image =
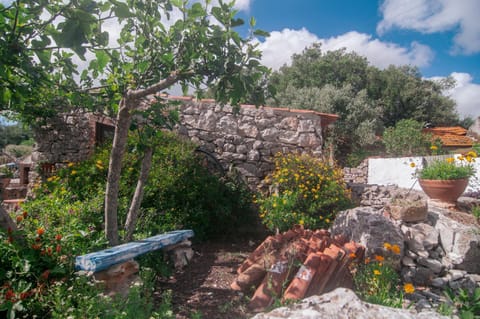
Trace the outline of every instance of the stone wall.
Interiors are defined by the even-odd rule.
[[[354,168],[347,167],[343,168],[344,178],[345,182],[348,184],[367,184],[368,178],[368,159],[366,159],[360,163],[357,167],[352,167]]]
[[[258,107],[243,104],[236,113],[230,105],[220,106],[212,100],[197,101],[189,97],[166,97],[167,99],[181,101],[179,108],[180,114],[180,121],[176,129],[178,133],[199,144],[199,148],[217,161],[225,171],[234,167],[252,188],[257,187],[261,180],[273,169],[273,156],[277,153],[295,152],[321,155],[323,144],[323,129],[336,120],[339,116],[306,110],[293,110],[284,108]],[[110,120],[89,114],[60,114],[57,118],[50,119],[49,123],[35,130],[36,145],[32,160],[36,163],[48,163],[52,165],[69,162],[76,162],[86,159],[92,152],[99,137],[99,124],[112,124]]]
[[[72,114],[60,114],[56,117],[49,119],[48,123],[34,129],[34,138],[36,143],[32,157],[33,163],[49,163],[53,164],[71,162],[78,162],[87,159],[89,155],[93,152],[96,145],[96,138],[98,134],[98,124],[112,125],[112,121],[107,118],[94,115],[90,113],[76,113]]]
[[[238,112],[234,112],[231,106],[221,106],[210,100],[203,100],[199,102],[187,101],[180,106],[180,124],[177,130],[181,134],[200,144],[202,149],[212,155],[227,169],[231,166],[235,167],[247,181],[251,187],[257,186],[273,167],[272,157],[277,153],[295,152],[321,155],[323,144],[322,128],[335,121],[337,117],[333,115],[304,110],[292,110],[283,108],[257,107],[249,105],[242,105]]]

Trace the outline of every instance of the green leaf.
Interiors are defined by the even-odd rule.
[[[264,37],[268,37],[270,34],[268,32],[261,30],[256,30],[252,33],[256,36]]]
[[[189,17],[196,18],[202,17],[206,15],[206,13],[204,9],[201,4],[197,2],[193,4],[189,11]]]
[[[251,28],[254,28],[256,24],[256,20],[253,16],[252,18],[251,16],[249,24]]]
[[[132,17],[136,16],[131,12],[129,8],[125,3],[119,2],[115,2],[115,7],[114,5],[113,10],[116,16],[121,19],[124,19]]]
[[[171,0],[171,4],[176,7],[179,8],[183,8],[184,4],[184,1],[182,0]]]
[[[244,20],[240,18],[236,18],[238,19],[232,19],[231,22],[231,26],[234,27],[242,26],[244,24]]]
[[[103,50],[98,50],[95,52],[97,63],[97,65],[100,71],[102,71],[108,63],[110,60],[110,56]]]

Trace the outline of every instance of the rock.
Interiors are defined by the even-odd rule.
[[[285,307],[275,309],[268,313],[259,313],[251,319],[307,319],[311,318],[322,319],[329,319],[333,318],[342,319],[354,318],[359,319],[406,319],[412,318],[423,319],[431,319],[448,318],[432,311],[427,311],[418,313],[413,310],[399,309],[365,303],[358,298],[353,291],[343,288],[338,288],[331,292],[320,296],[313,296],[305,299],[298,303]]]
[[[404,250],[404,237],[399,226],[395,224],[392,220],[384,216],[376,210],[370,207],[358,207],[356,208],[340,212],[337,216],[331,228],[332,235],[343,234],[348,240],[352,240],[365,246],[368,254],[374,254],[383,251],[383,243],[389,243],[392,245],[398,245],[403,252]],[[401,255],[394,255],[394,263],[400,265]]]
[[[405,256],[402,259],[402,264],[405,266],[410,267],[414,267],[416,264],[414,260],[411,257]]]
[[[439,232],[433,227],[424,223],[421,223],[410,226],[409,229],[406,242],[409,249],[415,252],[423,250],[430,250],[436,247],[439,243]]]
[[[408,194],[399,193],[394,197],[393,197],[389,203],[385,206],[385,210],[390,214],[392,218],[403,221],[408,222],[416,222],[425,220],[427,216],[428,210],[428,204],[427,199],[417,194],[413,194],[407,193]]]
[[[455,268],[461,269],[473,274],[480,274],[480,263],[478,262],[480,259],[480,229],[472,225],[465,225],[445,216],[439,208],[437,212],[431,212],[437,220],[434,226],[440,235],[440,240],[445,252],[446,257],[450,260]]]
[[[439,274],[444,268],[444,267],[440,261],[433,259],[429,258],[419,257],[417,260],[418,263],[432,270],[434,273]]]
[[[438,278],[434,278],[431,282],[431,285],[434,287],[441,288],[445,288],[448,283],[448,279],[444,277],[436,277]]]
[[[448,273],[450,276],[450,280],[454,281],[463,278],[466,274],[466,272],[461,270],[453,269],[451,269]]]

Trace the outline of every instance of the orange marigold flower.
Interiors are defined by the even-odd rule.
[[[50,270],[46,269],[48,270],[46,270],[41,274],[41,278],[45,279],[46,280],[47,280],[50,274]]]
[[[406,283],[404,286],[404,289],[405,293],[410,294],[412,294],[415,290],[414,285],[410,283]]]
[[[375,260],[379,262],[383,262],[384,261],[384,257],[379,255],[375,255]]]
[[[32,249],[37,250],[38,250],[42,247],[41,246],[40,244],[33,244],[32,247]]]
[[[15,300],[15,296],[16,296],[14,291],[10,289],[5,293],[5,300],[14,302]]]
[[[45,229],[42,227],[41,227],[37,229],[37,234],[40,236],[44,234],[45,233]]]
[[[353,252],[349,254],[349,256],[352,260],[353,259],[357,257],[355,253],[354,254]]]
[[[23,216],[22,215],[18,215],[17,217],[16,215],[16,219],[17,223],[18,223],[22,222],[23,218]]]
[[[399,255],[401,251],[401,250],[399,246],[395,244],[396,245],[392,245],[391,250],[393,253]]]
[[[389,243],[385,242],[383,245],[383,247],[387,250],[391,250],[392,249],[392,245]]]
[[[365,264],[369,264],[371,260],[370,259],[368,256],[366,259],[365,257]]]
[[[382,273],[378,270],[376,269],[373,271],[374,275],[378,276]]]

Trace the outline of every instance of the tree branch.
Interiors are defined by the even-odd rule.
[[[179,81],[183,77],[194,73],[192,72],[181,73],[181,72],[177,70],[172,72],[168,77],[148,87],[143,89],[129,90],[127,93],[127,99],[140,99],[152,94],[157,93],[157,92],[167,88]]]

